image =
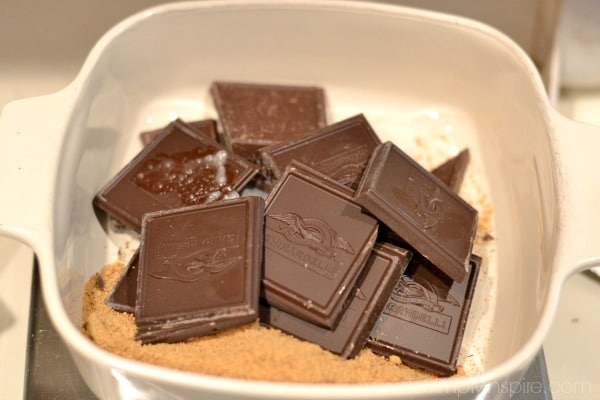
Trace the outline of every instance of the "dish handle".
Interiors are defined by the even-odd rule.
[[[581,123],[554,112],[552,117],[556,134],[554,138],[556,157],[558,161],[559,199],[562,208],[559,223],[560,239],[556,250],[558,271],[561,275],[562,281],[575,272],[600,266],[600,126]]]
[[[43,243],[49,243],[52,227],[51,221],[53,201],[54,172],[57,168],[62,140],[60,134],[62,124],[66,123],[66,111],[57,112],[57,104],[62,111],[68,109],[64,91],[55,94],[15,101],[5,105],[0,115],[0,235],[10,236],[32,247],[36,253],[43,248]]]

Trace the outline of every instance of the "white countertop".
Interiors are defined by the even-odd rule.
[[[107,7],[113,11],[101,13],[104,17],[95,18],[94,11],[107,3],[96,0],[85,2],[87,9],[75,1],[68,1],[69,5],[78,9],[83,18],[67,24],[57,32],[45,33],[42,28],[35,32],[27,31],[19,36],[13,32],[24,32],[24,28],[18,22],[33,2],[19,2],[10,0],[3,4],[0,14],[0,109],[11,100],[49,93],[61,89],[74,77],[85,56],[99,35],[131,11],[159,1],[132,1],[117,9],[119,2],[108,2]],[[600,278],[589,272],[576,274],[566,282],[553,326],[544,345],[551,390],[554,399],[600,399],[600,375],[596,372],[600,353],[600,346],[595,346],[600,328],[600,316],[597,310],[600,303]],[[23,398],[28,330],[29,296],[33,255],[29,249],[11,240],[0,237],[0,360],[0,400],[9,400]],[[561,94],[558,107],[561,112],[575,119],[600,125],[600,88],[565,91]],[[65,46],[54,42],[67,39],[75,42],[60,54],[48,54],[44,48],[50,45],[60,49]],[[78,38],[76,31],[86,25],[91,33]],[[29,46],[30,52],[16,51],[23,46]],[[15,37],[23,43],[11,41]],[[31,58],[22,56],[31,53]]]

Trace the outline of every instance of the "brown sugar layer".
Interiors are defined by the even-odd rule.
[[[134,339],[136,327],[133,315],[113,310],[105,304],[105,300],[124,268],[122,263],[113,263],[105,266],[101,271],[90,278],[85,286],[82,329],[87,336],[103,349],[123,357],[169,368],[224,377],[269,381],[308,383],[373,383],[410,381],[437,378],[430,373],[403,365],[398,357],[386,358],[375,354],[367,349],[362,350],[355,359],[347,360],[321,348],[317,345],[299,340],[274,329],[263,327],[256,322],[217,334],[196,338],[186,342],[167,344],[152,344],[144,345]]]

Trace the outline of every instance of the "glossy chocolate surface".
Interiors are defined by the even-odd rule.
[[[310,168],[295,162],[290,165],[266,200],[265,239],[265,257],[263,277],[264,295],[269,304],[298,317],[327,328],[335,327],[346,306],[348,297],[372,249],[377,233],[377,221],[362,211],[361,207],[352,202],[351,190]]]
[[[180,121],[174,121],[151,143],[147,146],[108,183],[94,198],[94,205],[102,209],[117,220],[139,232],[141,227],[141,219],[145,213],[205,203],[235,195],[235,191],[242,189],[258,170],[256,166],[229,152],[220,145],[212,140],[196,134]]]
[[[315,134],[294,141],[267,147],[259,150],[260,160],[267,172],[267,176],[274,181],[279,179],[284,169],[293,160],[299,161],[329,176],[335,180],[354,189],[357,187],[365,167],[373,151],[381,142],[376,134],[364,116],[360,114],[318,130]]]
[[[369,211],[413,248],[454,280],[462,281],[468,273],[470,256],[476,231],[478,215],[477,211],[439,180],[417,163],[391,142],[386,142],[375,149],[356,192],[355,201]]]
[[[368,345],[373,351],[386,356],[397,355],[407,365],[426,369],[442,376],[447,376],[456,373],[456,364],[482,259],[474,254],[471,258],[469,275],[461,282],[454,282],[421,257],[415,255],[407,270],[398,282],[380,316],[371,332]]]
[[[222,127],[223,139],[227,148],[244,157],[254,161],[256,151],[262,147],[285,141],[296,139],[310,134],[326,125],[324,90],[318,87],[229,82],[214,82],[210,90]]]
[[[220,201],[212,204],[194,206],[144,215],[141,236],[135,317],[138,328],[136,338],[145,343],[162,341],[174,342],[215,332],[254,321],[257,317],[262,258],[264,202],[260,197],[245,197],[237,199]]]
[[[261,323],[281,330],[297,337],[317,344],[326,349],[346,358],[351,358],[357,355],[366,343],[372,328],[388,299],[392,289],[406,268],[412,255],[409,251],[390,245],[384,245],[376,244],[373,249],[351,295],[348,307],[344,312],[338,325],[333,329],[329,329],[318,326],[275,308],[261,305],[260,312]]]
[[[201,136],[205,136],[215,141],[218,141],[218,137],[217,124],[216,120],[212,119],[205,119],[207,120],[192,121],[186,123],[190,129],[190,132],[194,132]],[[160,134],[166,127],[158,129],[149,131],[142,132],[140,135],[141,140],[144,145],[148,145],[153,140],[160,135]],[[180,121],[184,124],[186,122]]]

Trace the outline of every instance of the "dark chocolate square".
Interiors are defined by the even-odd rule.
[[[351,358],[357,355],[366,343],[372,328],[388,299],[392,289],[406,268],[412,255],[409,251],[390,245],[376,244],[373,249],[351,295],[348,306],[335,329],[328,329],[310,323],[302,319],[272,307],[261,305],[260,312],[261,323],[276,328],[301,339],[315,343],[326,349],[346,358]]]
[[[151,143],[147,146],[114,177],[94,198],[94,205],[105,211],[117,220],[139,232],[141,227],[142,216],[146,213],[205,203],[226,197],[243,188],[258,171],[258,167],[231,153],[212,140],[196,134],[180,121],[174,121]]]
[[[377,221],[352,201],[351,190],[314,170],[299,163],[292,162],[266,200],[265,239],[265,257],[263,277],[264,295],[269,304],[318,325],[330,328],[335,327],[346,306],[348,297],[372,249],[377,233]]]
[[[471,255],[469,276],[461,282],[454,282],[432,265],[418,255],[414,255],[413,259],[406,272],[398,282],[371,333],[368,345],[374,351],[386,356],[397,355],[407,365],[426,369],[442,376],[456,374],[456,364],[482,259],[476,255]]]
[[[254,321],[257,317],[262,258],[264,202],[260,197],[243,197],[238,199],[219,201],[214,203],[146,214],[143,220],[141,239],[135,317],[138,328],[136,338],[145,343],[160,341],[173,342],[212,333]]]
[[[210,90],[222,127],[223,139],[227,148],[248,159],[254,161],[257,150],[262,147],[285,141],[296,139],[305,136],[326,125],[324,92],[322,88],[311,86],[304,86],[227,82],[214,82]]]
[[[356,190],[365,167],[373,151],[381,142],[363,114],[355,116],[323,128],[311,135],[294,141],[267,147],[259,150],[260,160],[263,165],[267,175],[273,182],[279,179],[285,168],[293,160],[299,161],[329,176],[335,180]]]
[[[355,200],[390,228],[407,243],[454,280],[462,281],[468,273],[470,256],[476,231],[478,216],[477,210],[467,203],[442,182],[417,163],[391,142],[387,142],[382,144],[374,151],[357,190]]]

